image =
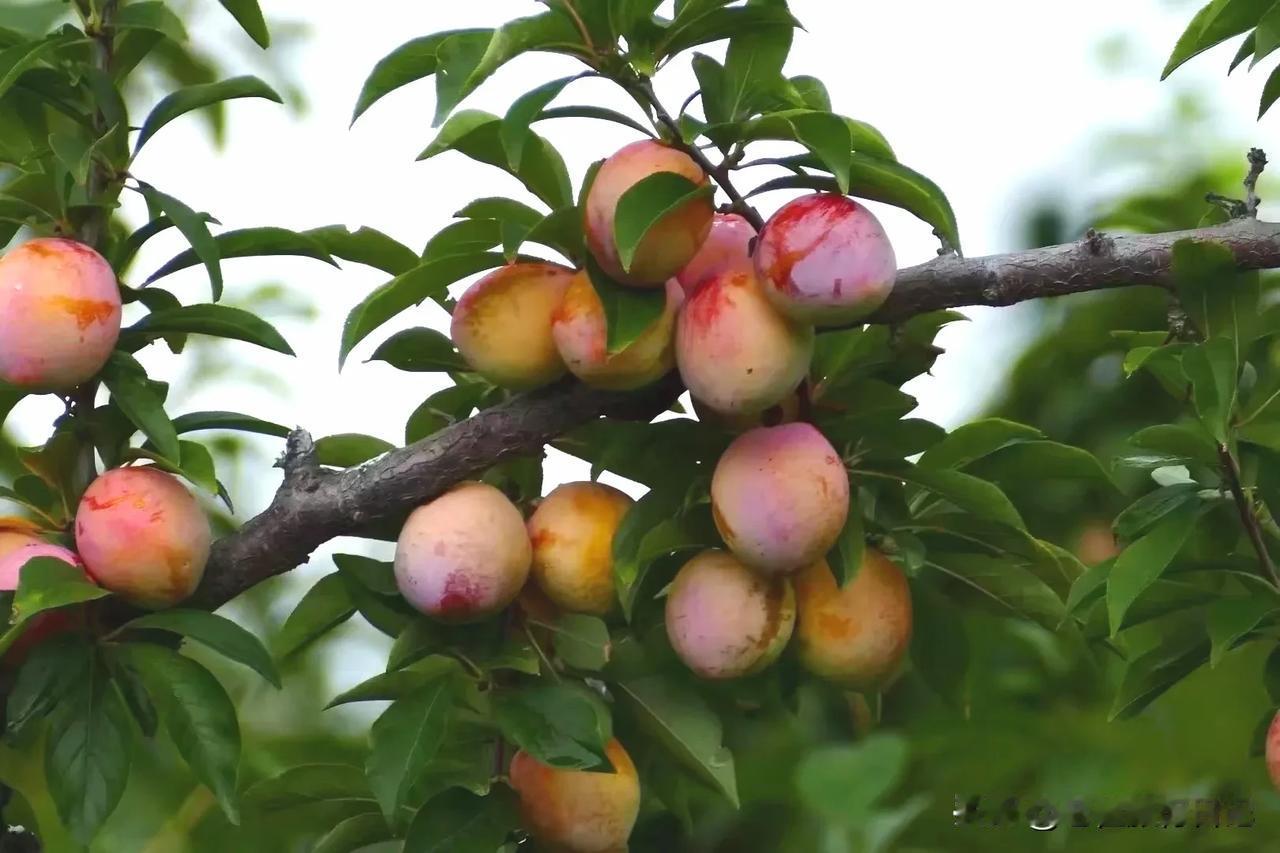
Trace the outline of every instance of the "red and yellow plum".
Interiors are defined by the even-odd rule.
[[[470,287],[459,300],[452,315],[451,336],[461,355],[474,370],[496,385],[517,390],[526,390],[544,385],[564,375],[565,366],[557,350],[551,331],[552,316],[562,300],[573,274],[572,270],[554,264],[529,262],[507,265],[484,276]]]
[[[639,812],[640,789],[637,771],[628,753],[615,738],[606,743],[605,753],[613,767],[612,772],[560,769],[544,764],[522,750],[516,752],[511,761],[509,775],[512,786],[520,799],[520,808],[525,827],[545,849],[559,853],[624,853]]]
[[[735,439],[718,460],[711,483],[712,512],[717,527],[728,548],[746,565],[764,574],[784,574],[796,572],[821,558],[833,547],[846,521],[849,508],[849,478],[839,454],[816,428],[804,422],[752,429]]]
[[[815,194],[794,200],[777,211],[766,224],[757,243],[754,260],[765,294],[778,309],[795,320],[821,326],[846,324],[865,317],[881,305],[889,295],[896,277],[896,256],[882,225],[866,207],[847,197],[834,194]]]
[[[484,483],[469,482],[456,487],[411,513],[399,534],[394,560],[394,573],[400,593],[417,610],[440,621],[459,623],[478,621],[502,610],[518,596],[529,575],[532,551],[522,514],[500,490]]]
[[[758,672],[776,659],[791,637],[795,622],[795,598],[791,582],[786,577],[767,577],[753,572],[728,552],[712,549],[700,553],[682,566],[668,591],[665,610],[666,630],[672,647],[684,663],[697,675],[711,679],[729,679]]]
[[[108,263],[94,249],[73,240],[58,238],[39,238],[24,243],[0,258],[0,381],[31,391],[66,391],[91,378],[101,370],[118,340],[121,324],[121,297],[115,275]]]
[[[212,536],[209,520],[196,499],[175,476],[153,467],[127,467],[106,471],[89,486],[82,498],[75,517],[76,546],[90,576],[95,582],[137,606],[154,609],[172,606],[188,598],[200,583],[209,557]]]
[[[629,270],[623,270],[615,240],[615,217],[619,201],[627,191],[651,175],[661,172],[675,173],[698,185],[707,185],[708,178],[699,166],[686,154],[661,142],[642,140],[625,146],[605,161],[597,173],[586,198],[584,224],[588,248],[602,269],[623,284],[660,288],[693,258],[707,237],[714,213],[713,201],[709,194],[691,200],[670,211],[654,224],[637,247]]]
[[[663,312],[629,345],[612,354],[607,351],[606,317],[601,301],[586,272],[579,272],[574,278],[553,317],[552,332],[559,354],[572,373],[588,385],[613,390],[631,390],[654,382],[670,371],[675,365],[674,338],[677,313],[684,300],[683,291],[674,279],[668,281],[666,287],[666,305]]]
[[[792,394],[808,372],[814,346],[814,332],[811,326],[796,324],[773,309],[764,296],[756,277],[750,271],[729,270],[703,280],[687,300],[677,322],[676,361],[682,379],[694,398],[715,412],[726,415],[752,415],[776,405]]]
[[[795,577],[797,616],[796,636],[801,663],[812,672],[854,690],[873,690],[884,686],[896,673],[909,647],[913,622],[910,590],[902,570],[878,552],[868,548],[855,578],[842,589],[825,561],[817,561]]]
[[[542,501],[529,519],[528,531],[533,550],[532,573],[542,591],[559,607],[569,611],[603,616],[612,610],[616,599],[613,575],[612,544],[614,533],[633,502],[629,496],[609,486],[591,482],[577,482],[558,486]]]
[[[677,279],[687,293],[691,293],[703,280],[726,271],[752,270],[751,242],[756,236],[756,231],[745,218],[737,214],[715,214],[708,236],[698,252],[678,274]]]

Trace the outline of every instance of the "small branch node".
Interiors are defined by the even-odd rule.
[[[319,476],[322,472],[313,438],[307,430],[298,427],[290,433],[287,439],[285,451],[276,463],[276,467],[280,468],[284,471],[286,484],[292,487],[314,492],[319,483]]]
[[[1110,253],[1113,243],[1109,236],[1091,227],[1086,233],[1084,242],[1086,248],[1091,255],[1098,256]]]
[[[1247,156],[1249,170],[1243,182],[1246,192],[1245,206],[1246,210],[1245,215],[1251,218],[1256,218],[1261,200],[1256,191],[1258,180],[1268,164],[1268,160],[1265,151],[1259,148],[1251,148]]]

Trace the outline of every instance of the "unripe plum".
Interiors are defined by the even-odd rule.
[[[460,623],[477,621],[501,611],[517,597],[529,574],[532,551],[521,512],[499,489],[486,484],[471,481],[458,486],[412,512],[406,521],[398,538],[394,560],[394,573],[400,592],[415,609],[440,621]]]
[[[528,530],[533,549],[532,572],[539,586],[554,603],[565,610],[602,616],[612,610],[616,598],[613,576],[612,543],[614,533],[633,502],[629,496],[609,486],[590,481],[560,485],[542,501],[529,519]]]
[[[663,312],[628,346],[612,354],[608,353],[606,318],[601,301],[586,272],[582,271],[574,277],[553,317],[552,332],[558,351],[571,372],[588,385],[613,390],[632,390],[656,381],[670,371],[675,365],[674,338],[677,313],[684,300],[683,291],[674,279],[668,281],[666,287],[666,305]]]
[[[812,424],[799,422],[751,430],[735,439],[718,460],[711,483],[712,512],[717,527],[728,548],[746,565],[765,574],[794,573],[821,558],[833,547],[844,526],[849,509],[849,478],[839,454]]]
[[[603,772],[561,769],[544,764],[522,750],[516,752],[511,761],[509,774],[512,786],[518,795],[525,828],[544,846],[559,853],[620,853],[627,849],[627,842],[639,812],[640,788],[636,769],[628,753],[615,738],[606,745],[606,755],[613,766],[613,772]]]
[[[677,322],[676,359],[681,378],[695,399],[721,414],[755,414],[778,404],[796,389],[808,371],[814,348],[814,332],[811,326],[796,324],[774,310],[765,297],[755,276],[750,271],[730,270],[703,280],[686,302]]]
[[[649,230],[637,248],[629,272],[622,269],[614,236],[615,215],[619,201],[628,190],[649,176],[661,172],[676,173],[698,185],[706,185],[708,178],[699,166],[686,154],[661,142],[642,140],[627,145],[606,160],[596,174],[586,199],[584,226],[588,248],[602,269],[621,283],[647,287],[661,287],[693,258],[707,237],[714,213],[713,200],[708,194],[694,199],[667,213]]]
[[[36,391],[65,391],[93,377],[101,370],[117,342],[121,325],[121,298],[115,274],[102,256],[86,245],[64,238],[39,238],[24,243],[0,258],[0,381],[24,389]]]
[[[554,264],[529,262],[511,264],[495,270],[474,283],[459,300],[452,315],[451,336],[461,355],[474,370],[498,386],[518,390],[532,389],[551,382],[564,374],[565,366],[557,350],[551,331],[552,315],[561,301],[573,275],[572,270]]]
[[[109,470],[97,478],[83,494],[75,518],[76,546],[92,580],[137,606],[154,609],[172,606],[188,598],[200,583],[209,557],[212,535],[209,520],[196,499],[176,477],[155,467],[131,467]]]
[[[791,582],[786,577],[766,577],[751,571],[731,554],[712,548],[702,552],[682,566],[668,591],[665,612],[666,629],[671,645],[683,662],[695,673],[705,678],[726,679],[755,673],[766,667],[778,657],[790,638],[795,624],[795,598]]]
[[[800,659],[811,672],[856,690],[868,690],[880,688],[896,673],[909,647],[913,623],[910,590],[903,572],[879,552],[868,549],[855,578],[841,590],[825,560],[814,563],[796,576],[797,627],[796,634]]]
[[[678,274],[677,279],[687,293],[691,293],[704,279],[728,270],[749,270],[754,267],[750,250],[752,239],[756,237],[756,229],[743,217],[735,213],[723,214],[717,213],[714,218],[708,235],[698,252]]]
[[[777,308],[795,320],[822,326],[848,323],[866,317],[883,303],[891,291],[896,277],[896,257],[885,231],[873,213],[854,200],[841,195],[825,193],[800,197],[778,210],[762,230],[753,259],[765,293]]]
[[[18,666],[35,646],[44,640],[67,629],[83,618],[81,608],[64,608],[38,613],[28,621],[22,633],[4,654],[2,662],[6,666]],[[54,558],[83,570],[83,564],[75,553],[66,548],[46,543],[39,540],[5,551],[3,543],[6,532],[0,532],[0,592],[15,591],[18,586],[22,568],[31,560],[42,557]]]
[[[1275,788],[1280,791],[1280,712],[1277,712],[1270,725],[1266,736],[1265,749],[1265,759],[1269,776]]]

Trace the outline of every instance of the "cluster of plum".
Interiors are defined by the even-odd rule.
[[[708,196],[693,197],[655,222],[624,267],[613,235],[618,202],[630,188],[656,172],[674,172],[701,186],[709,179],[688,155],[657,141],[641,141],[625,147],[603,163],[585,199],[586,244],[599,268],[624,287],[665,289],[665,309],[630,345],[610,353],[604,308],[589,272],[538,262],[512,263],[478,280],[459,300],[452,318],[452,339],[471,367],[494,383],[512,389],[534,389],[569,372],[591,386],[623,390],[641,387],[677,368],[701,415],[740,433],[717,463],[711,485],[712,513],[725,548],[705,550],[684,564],[666,591],[665,624],[673,651],[700,677],[723,680],[755,673],[772,663],[795,634],[800,660],[810,671],[852,689],[875,689],[896,673],[908,645],[912,621],[910,592],[903,573],[883,555],[869,550],[854,580],[842,589],[825,560],[845,525],[850,503],[849,479],[840,455],[814,425],[796,419],[795,393],[809,372],[817,326],[843,325],[866,316],[886,299],[897,271],[893,250],[880,224],[866,208],[843,196],[816,193],[779,209],[758,235],[745,218],[716,213]],[[612,564],[612,538],[633,501],[603,483],[562,484],[540,501],[528,519],[501,491],[489,485],[467,482],[414,511],[399,536],[395,559],[396,581],[405,598],[422,613],[445,622],[477,621],[502,611],[528,588],[562,611],[606,616],[617,607]],[[519,751],[510,769],[531,832],[558,849],[580,851],[622,848],[636,816],[640,796],[633,766],[623,747],[614,740],[608,750],[615,774],[557,770]],[[784,412],[780,426],[762,426],[767,410]]]
[[[55,558],[81,569],[90,580],[136,605],[152,609],[171,606],[189,597],[201,580],[209,554],[212,536],[208,518],[195,498],[175,476],[152,466],[110,469],[91,483],[83,495],[74,518],[74,551],[41,538],[39,529],[18,518],[0,518],[0,591],[16,590],[22,567],[37,557]],[[45,238],[28,241],[0,258],[0,381],[33,392],[67,391],[99,374],[121,334],[121,298],[115,275],[106,261],[94,249],[70,239]],[[75,610],[41,613],[20,637],[19,646],[25,649],[79,617]]]

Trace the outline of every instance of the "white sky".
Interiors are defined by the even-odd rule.
[[[956,210],[967,255],[989,254],[1010,248],[1027,201],[1041,187],[1059,188],[1085,202],[1102,189],[1087,148],[1104,130],[1149,128],[1170,110],[1178,90],[1202,86],[1231,118],[1208,127],[1186,142],[1190,161],[1221,152],[1223,142],[1265,145],[1277,118],[1252,123],[1263,76],[1223,76],[1229,50],[1192,63],[1164,85],[1157,78],[1168,51],[1193,10],[1186,2],[1080,0],[1065,4],[1022,0],[899,0],[889,3],[792,0],[793,11],[810,29],[798,36],[786,71],[819,76],[828,84],[835,110],[871,122],[887,135],[902,162],[930,176],[947,192]],[[513,178],[452,153],[420,164],[413,159],[432,137],[433,83],[417,83],[385,98],[348,131],[350,113],[360,86],[376,60],[409,38],[445,29],[490,25],[543,8],[529,0],[456,2],[267,0],[262,5],[273,22],[305,22],[309,35],[278,63],[288,66],[310,101],[304,116],[264,101],[236,101],[230,105],[229,143],[213,151],[203,125],[192,116],[177,120],[149,142],[133,173],[219,218],[226,229],[270,224],[301,229],[336,223],[375,226],[417,250],[468,201],[484,194],[527,198]],[[309,428],[316,435],[361,431],[399,442],[405,418],[440,380],[362,363],[378,340],[407,325],[431,325],[447,332],[446,316],[435,306],[410,311],[360,347],[341,374],[336,373],[339,335],[346,312],[387,276],[353,264],[339,271],[307,259],[230,260],[224,270],[231,301],[262,281],[279,280],[316,300],[322,312],[316,322],[280,324],[299,356],[295,360],[228,342],[225,352],[284,378],[289,393],[220,383],[185,395],[183,410],[226,407]],[[976,411],[1018,348],[1018,324],[1004,311],[974,311],[977,322],[951,327],[934,377],[916,384],[922,415],[952,427]],[[586,165],[634,138],[623,127],[563,119],[537,126],[563,153],[576,182]],[[502,113],[516,94],[576,69],[566,58],[528,55],[505,68],[463,105]],[[882,214],[903,266],[931,258],[935,244],[928,227],[890,209]],[[240,58],[257,52],[213,3],[213,11],[188,29],[201,41]],[[24,402],[9,424],[26,440],[42,441],[57,405],[50,399]],[[628,108],[603,82],[576,82],[556,103],[592,102]],[[1121,75],[1102,70],[1097,46],[1119,32],[1129,36],[1128,66]],[[208,283],[198,268],[170,278],[165,284],[187,302],[208,300]],[[693,88],[692,74],[675,66],[659,80],[659,91],[673,107]],[[143,275],[183,247],[172,233],[149,244],[136,270]],[[242,514],[262,508],[278,480],[264,471],[258,493],[237,495]],[[559,460],[548,469],[548,484],[585,476],[585,470]],[[173,360],[153,346],[143,359],[161,376],[173,376]],[[335,676],[345,684],[378,662],[372,657]],[[331,567],[319,559],[301,574],[312,579]],[[766,215],[786,194],[762,198]],[[129,199],[135,223],[143,212]]]

